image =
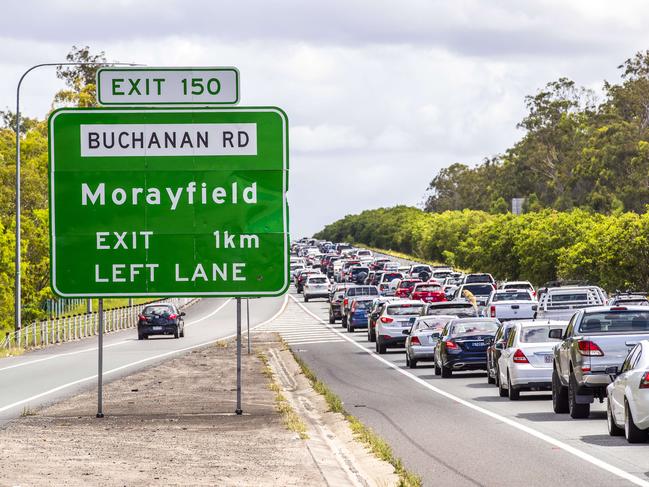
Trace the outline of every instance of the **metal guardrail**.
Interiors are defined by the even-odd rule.
[[[54,317],[32,323],[19,330],[7,333],[0,343],[0,349],[36,347],[65,342],[93,336],[98,333],[99,313],[93,312],[60,317]],[[146,303],[137,305],[113,308],[104,311],[104,331],[107,333],[135,327],[138,321],[138,316],[146,305],[151,303]],[[194,304],[200,298],[169,298],[154,302],[173,304],[180,309],[184,309]]]

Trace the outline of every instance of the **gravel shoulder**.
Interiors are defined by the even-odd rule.
[[[393,485],[396,479],[389,465],[375,459],[354,441],[343,419],[328,413],[314,391],[298,378],[300,387],[286,387],[286,372],[295,377],[300,375],[275,333],[253,334],[254,353],[243,355],[243,416],[235,416],[236,367],[234,342],[230,341],[201,349],[127,377],[110,382],[104,386],[104,419],[95,419],[96,395],[95,389],[37,411],[25,410],[24,416],[0,429],[0,485],[37,485],[42,486],[75,485],[257,485],[308,486],[328,485],[337,474],[341,485]],[[284,392],[307,426],[307,439],[288,429],[277,407],[276,391],[271,390],[272,381]],[[263,373],[266,367],[257,352],[283,360],[272,360],[273,376]],[[278,373],[285,380],[276,382]],[[309,412],[305,417],[304,403]]]

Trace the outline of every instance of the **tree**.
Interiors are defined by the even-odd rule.
[[[96,95],[96,87],[95,83],[97,70],[106,60],[104,50],[97,54],[91,54],[89,46],[81,47],[73,46],[71,51],[67,54],[66,58],[68,62],[91,63],[69,66],[61,66],[57,67],[57,77],[66,83],[67,89],[61,90],[55,95],[54,103],[61,105],[69,105],[83,107],[97,106]]]

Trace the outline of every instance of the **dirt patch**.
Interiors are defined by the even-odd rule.
[[[93,390],[13,421],[0,431],[0,485],[44,486],[75,485],[255,485],[310,486],[327,485],[304,441],[295,433],[287,430],[276,408],[275,393],[269,389],[269,378],[262,373],[264,366],[255,354],[243,355],[243,416],[234,416],[236,377],[235,349],[231,341],[228,346],[214,346],[192,352],[181,357],[107,384],[105,388],[105,419],[95,419],[96,396]],[[280,346],[274,334],[254,334],[253,344],[256,349],[263,350]]]

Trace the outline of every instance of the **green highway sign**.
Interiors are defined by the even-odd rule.
[[[175,296],[270,296],[283,294],[289,286],[289,250],[287,193],[288,187],[288,122],[285,113],[274,107],[234,108],[191,109],[118,108],[60,109],[49,115],[51,267],[51,284],[53,292],[62,297]]]
[[[130,67],[103,67],[97,71],[97,100],[100,105],[186,105],[190,104],[207,105],[230,105],[239,103],[239,71],[233,67],[200,67],[178,68]]]

